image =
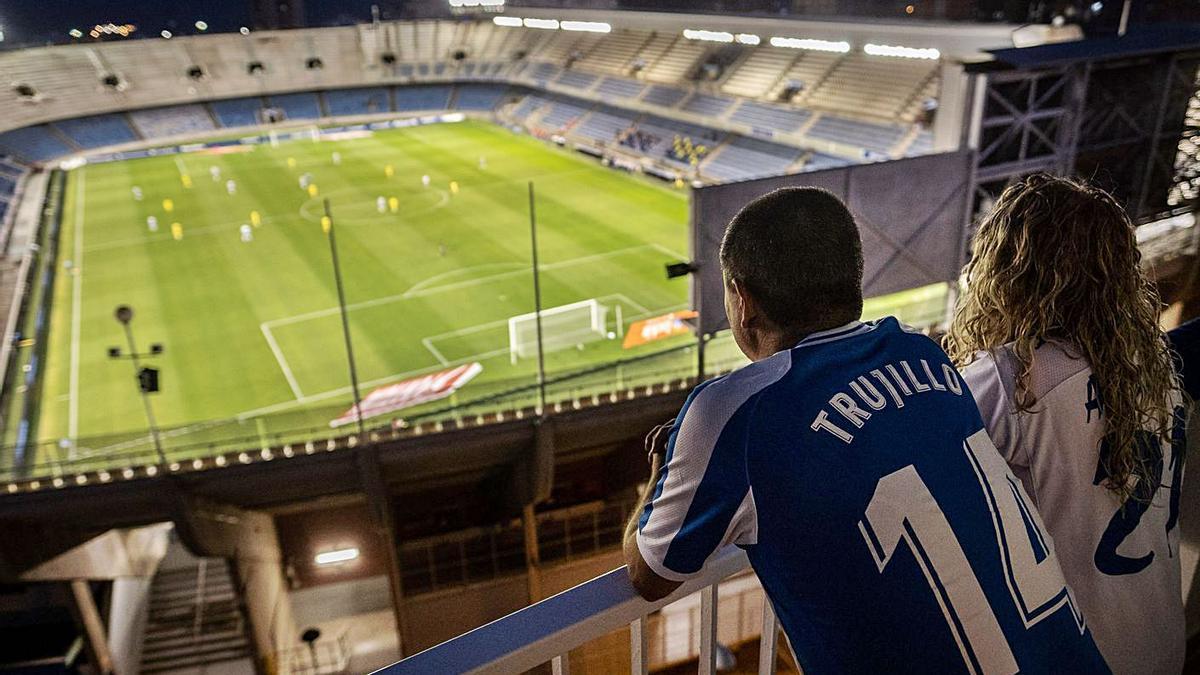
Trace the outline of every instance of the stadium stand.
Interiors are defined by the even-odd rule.
[[[329,115],[334,116],[374,114],[391,111],[390,91],[384,87],[369,88],[332,90],[325,92],[324,97]]]
[[[599,72],[617,75],[628,75],[629,65],[639,51],[648,42],[645,34],[630,31],[617,33],[604,43],[604,48],[588,56],[587,63],[589,67]]]
[[[830,71],[843,56],[837,53],[811,51],[801,53],[791,65],[778,79],[766,96],[772,100],[780,100],[789,88],[796,89],[801,92],[793,101],[803,103],[807,95],[813,91],[825,78]]]
[[[569,70],[563,72],[557,80],[558,84],[584,90],[589,89],[599,79],[598,75],[593,74],[580,71]]]
[[[646,103],[662,107],[669,108],[674,107],[689,94],[686,90],[676,88],[663,85],[654,85],[645,93],[641,100]]]
[[[615,142],[622,132],[630,128],[634,121],[629,112],[613,108],[605,108],[601,110],[595,110],[575,128],[574,133],[580,137],[599,142]]]
[[[852,162],[844,158],[812,151],[807,157],[803,167],[805,171],[812,171],[830,168],[834,168],[848,165]]]
[[[268,106],[283,110],[286,120],[318,119],[322,116],[318,98],[316,94],[311,92],[299,93],[273,95],[268,98]]]
[[[398,88],[395,91],[395,111],[422,111],[447,109],[453,88],[445,85],[430,85]]]
[[[639,97],[645,89],[645,85],[636,81],[613,77],[605,77],[595,89],[595,93],[606,98],[620,98],[633,99]]]
[[[715,151],[704,167],[705,173],[721,180],[741,180],[783,173],[800,158],[802,151],[797,148],[775,144],[744,137],[736,137]]]
[[[731,107],[734,102],[732,99],[704,94],[695,93],[681,105],[681,110],[697,114],[715,117],[721,116]]]
[[[658,58],[651,62],[645,72],[646,79],[659,82],[677,82],[682,80],[686,77],[693,66],[706,52],[706,47],[704,43],[688,40],[678,36],[670,47]]]
[[[571,99],[563,98],[553,99],[552,106],[541,119],[540,126],[549,130],[560,130],[576,123],[581,117],[587,113],[588,108]]]
[[[917,59],[886,59],[858,54],[850,54],[842,58],[805,99],[806,103],[815,108],[844,111],[859,114],[865,113],[886,118],[898,118],[908,104],[936,74],[937,62]]]
[[[829,114],[822,114],[808,131],[807,136],[859,147],[874,153],[887,154],[905,133],[905,128],[894,125],[885,125],[848,119]]]
[[[933,135],[930,131],[922,130],[916,134],[915,138],[906,151],[906,156],[914,156],[926,154],[933,152]]]
[[[769,48],[762,48],[754,52],[728,75],[721,87],[725,93],[748,98],[760,98],[768,94],[798,56],[796,50]]]
[[[192,104],[133,111],[129,116],[135,128],[146,138],[166,137],[213,130],[216,128],[213,119],[203,106],[196,104]]]
[[[76,119],[61,120],[52,124],[56,129],[70,138],[74,143],[84,148],[96,148],[136,141],[140,138],[130,126],[123,115],[109,114]]]
[[[806,110],[799,108],[769,105],[752,101],[743,101],[734,111],[730,118],[734,122],[746,124],[759,129],[782,132],[793,132],[800,128],[802,124],[810,118],[811,114]]]
[[[216,116],[221,125],[227,127],[253,126],[260,122],[259,116],[263,106],[261,98],[240,98],[213,102],[209,104],[210,108]]]
[[[504,99],[508,91],[507,87],[502,85],[473,84],[459,86],[456,102],[456,108],[460,110],[487,111],[495,109]]]
[[[0,135],[0,152],[11,155],[27,162],[41,162],[72,153],[76,150],[69,146],[51,131],[47,125],[39,125],[11,130]]]

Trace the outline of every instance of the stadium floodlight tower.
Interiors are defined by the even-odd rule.
[[[149,429],[156,454],[160,465],[166,466],[166,459],[152,407],[148,394],[159,391],[158,374],[157,369],[142,366],[140,359],[147,356],[157,356],[163,353],[162,344],[152,343],[150,352],[142,354],[138,352],[132,330],[131,323],[134,313],[130,305],[120,305],[115,310],[114,317],[123,326],[130,353],[122,355],[119,348],[111,347],[107,350],[110,358],[129,358],[133,363],[139,393],[143,401]]]

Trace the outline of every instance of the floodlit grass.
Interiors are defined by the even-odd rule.
[[[199,153],[85,166],[68,176],[62,233],[34,463],[73,458],[97,467],[127,461],[110,455],[146,450],[145,417],[129,361],[109,359],[106,348],[126,344],[112,310],[123,303],[136,309],[132,326],[142,351],[159,342],[166,352],[147,361],[161,370],[162,392],[151,397],[169,452],[179,457],[203,454],[199,444],[245,438],[252,444],[298,428],[324,429],[351,401],[328,239],[319,224],[325,198],[330,200],[336,225],[358,372],[364,395],[377,385],[478,360],[484,372],[453,399],[457,403],[534,383],[534,360],[510,364],[506,319],[533,310],[527,183],[536,183],[543,304],[546,308],[595,297],[608,306],[611,331],[618,308],[625,322],[687,306],[687,281],[666,281],[662,263],[685,258],[687,195],[647,179],[631,177],[491,124],[467,122],[380,132],[369,138],[253,147],[245,153]],[[570,395],[659,375],[683,376],[695,365],[694,353],[677,352],[551,387],[557,395]],[[550,378],[623,358],[688,344],[684,336],[623,352],[619,339],[598,341],[547,355]],[[941,291],[919,290],[868,306],[868,314],[881,315],[897,305],[938,309]],[[735,365],[740,357],[727,339],[709,351],[715,362]],[[238,235],[253,209],[262,215],[249,243]],[[398,199],[398,211],[378,213],[377,197]],[[315,199],[298,185],[306,172],[318,189]],[[158,232],[148,231],[147,217],[158,218]],[[226,192],[227,179],[236,181],[236,195]],[[183,228],[180,240],[171,235],[176,221]],[[145,194],[139,202],[130,193],[135,185]],[[220,181],[210,178],[210,167],[220,168]]]

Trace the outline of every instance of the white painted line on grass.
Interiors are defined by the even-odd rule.
[[[68,437],[73,440],[78,437],[79,407],[79,375],[82,309],[81,294],[82,294],[84,205],[86,166],[79,170],[76,185],[76,192],[74,234],[74,249],[72,263],[72,302],[71,325],[70,364],[69,372]]]
[[[305,398],[289,365],[273,335],[267,323],[261,323],[260,328],[296,399],[299,400]]]
[[[448,360],[443,356],[441,352],[434,347],[431,339],[427,337],[422,339],[422,343],[443,366],[448,365]]]

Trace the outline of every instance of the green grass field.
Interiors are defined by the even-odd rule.
[[[536,183],[543,305],[548,308],[594,297],[610,308],[610,330],[619,306],[625,322],[686,307],[687,281],[665,279],[662,263],[686,258],[687,197],[685,192],[601,167],[594,162],[488,123],[463,122],[380,132],[368,138],[261,146],[239,153],[196,153],[91,165],[71,171],[67,184],[37,439],[41,444],[32,462],[95,458],[146,448],[145,417],[128,361],[109,359],[106,348],[126,345],[112,310],[121,303],[135,307],[134,332],[143,350],[157,341],[166,351],[148,362],[162,371],[162,391],[151,398],[169,449],[228,438],[264,438],[296,428],[320,429],[349,406],[351,398],[328,241],[319,224],[323,198],[332,202],[362,393],[382,384],[472,361],[483,364],[482,374],[455,397],[459,402],[534,382],[535,360],[509,361],[508,317],[533,311],[527,183]],[[618,340],[601,340],[547,355],[551,375],[688,343],[680,337],[624,352]],[[694,355],[676,352],[614,374],[689,371]],[[613,372],[564,384],[559,393],[585,393],[588,386],[610,385]],[[263,217],[250,242],[241,241],[239,231],[254,209]],[[379,214],[375,203],[379,196],[398,198],[399,212]],[[320,195],[311,198],[297,183],[301,174],[310,173]],[[941,296],[924,291],[903,301],[936,304]],[[719,358],[736,359],[728,340],[716,353]],[[182,239],[172,238],[172,222],[181,223]],[[236,195],[227,194],[225,179],[236,180]],[[157,233],[146,227],[149,215],[159,219]],[[869,308],[875,314],[887,313],[891,302]],[[145,194],[139,202],[130,193],[135,185]],[[220,182],[209,178],[213,166],[221,170]],[[165,212],[163,199],[174,201],[174,211]]]

